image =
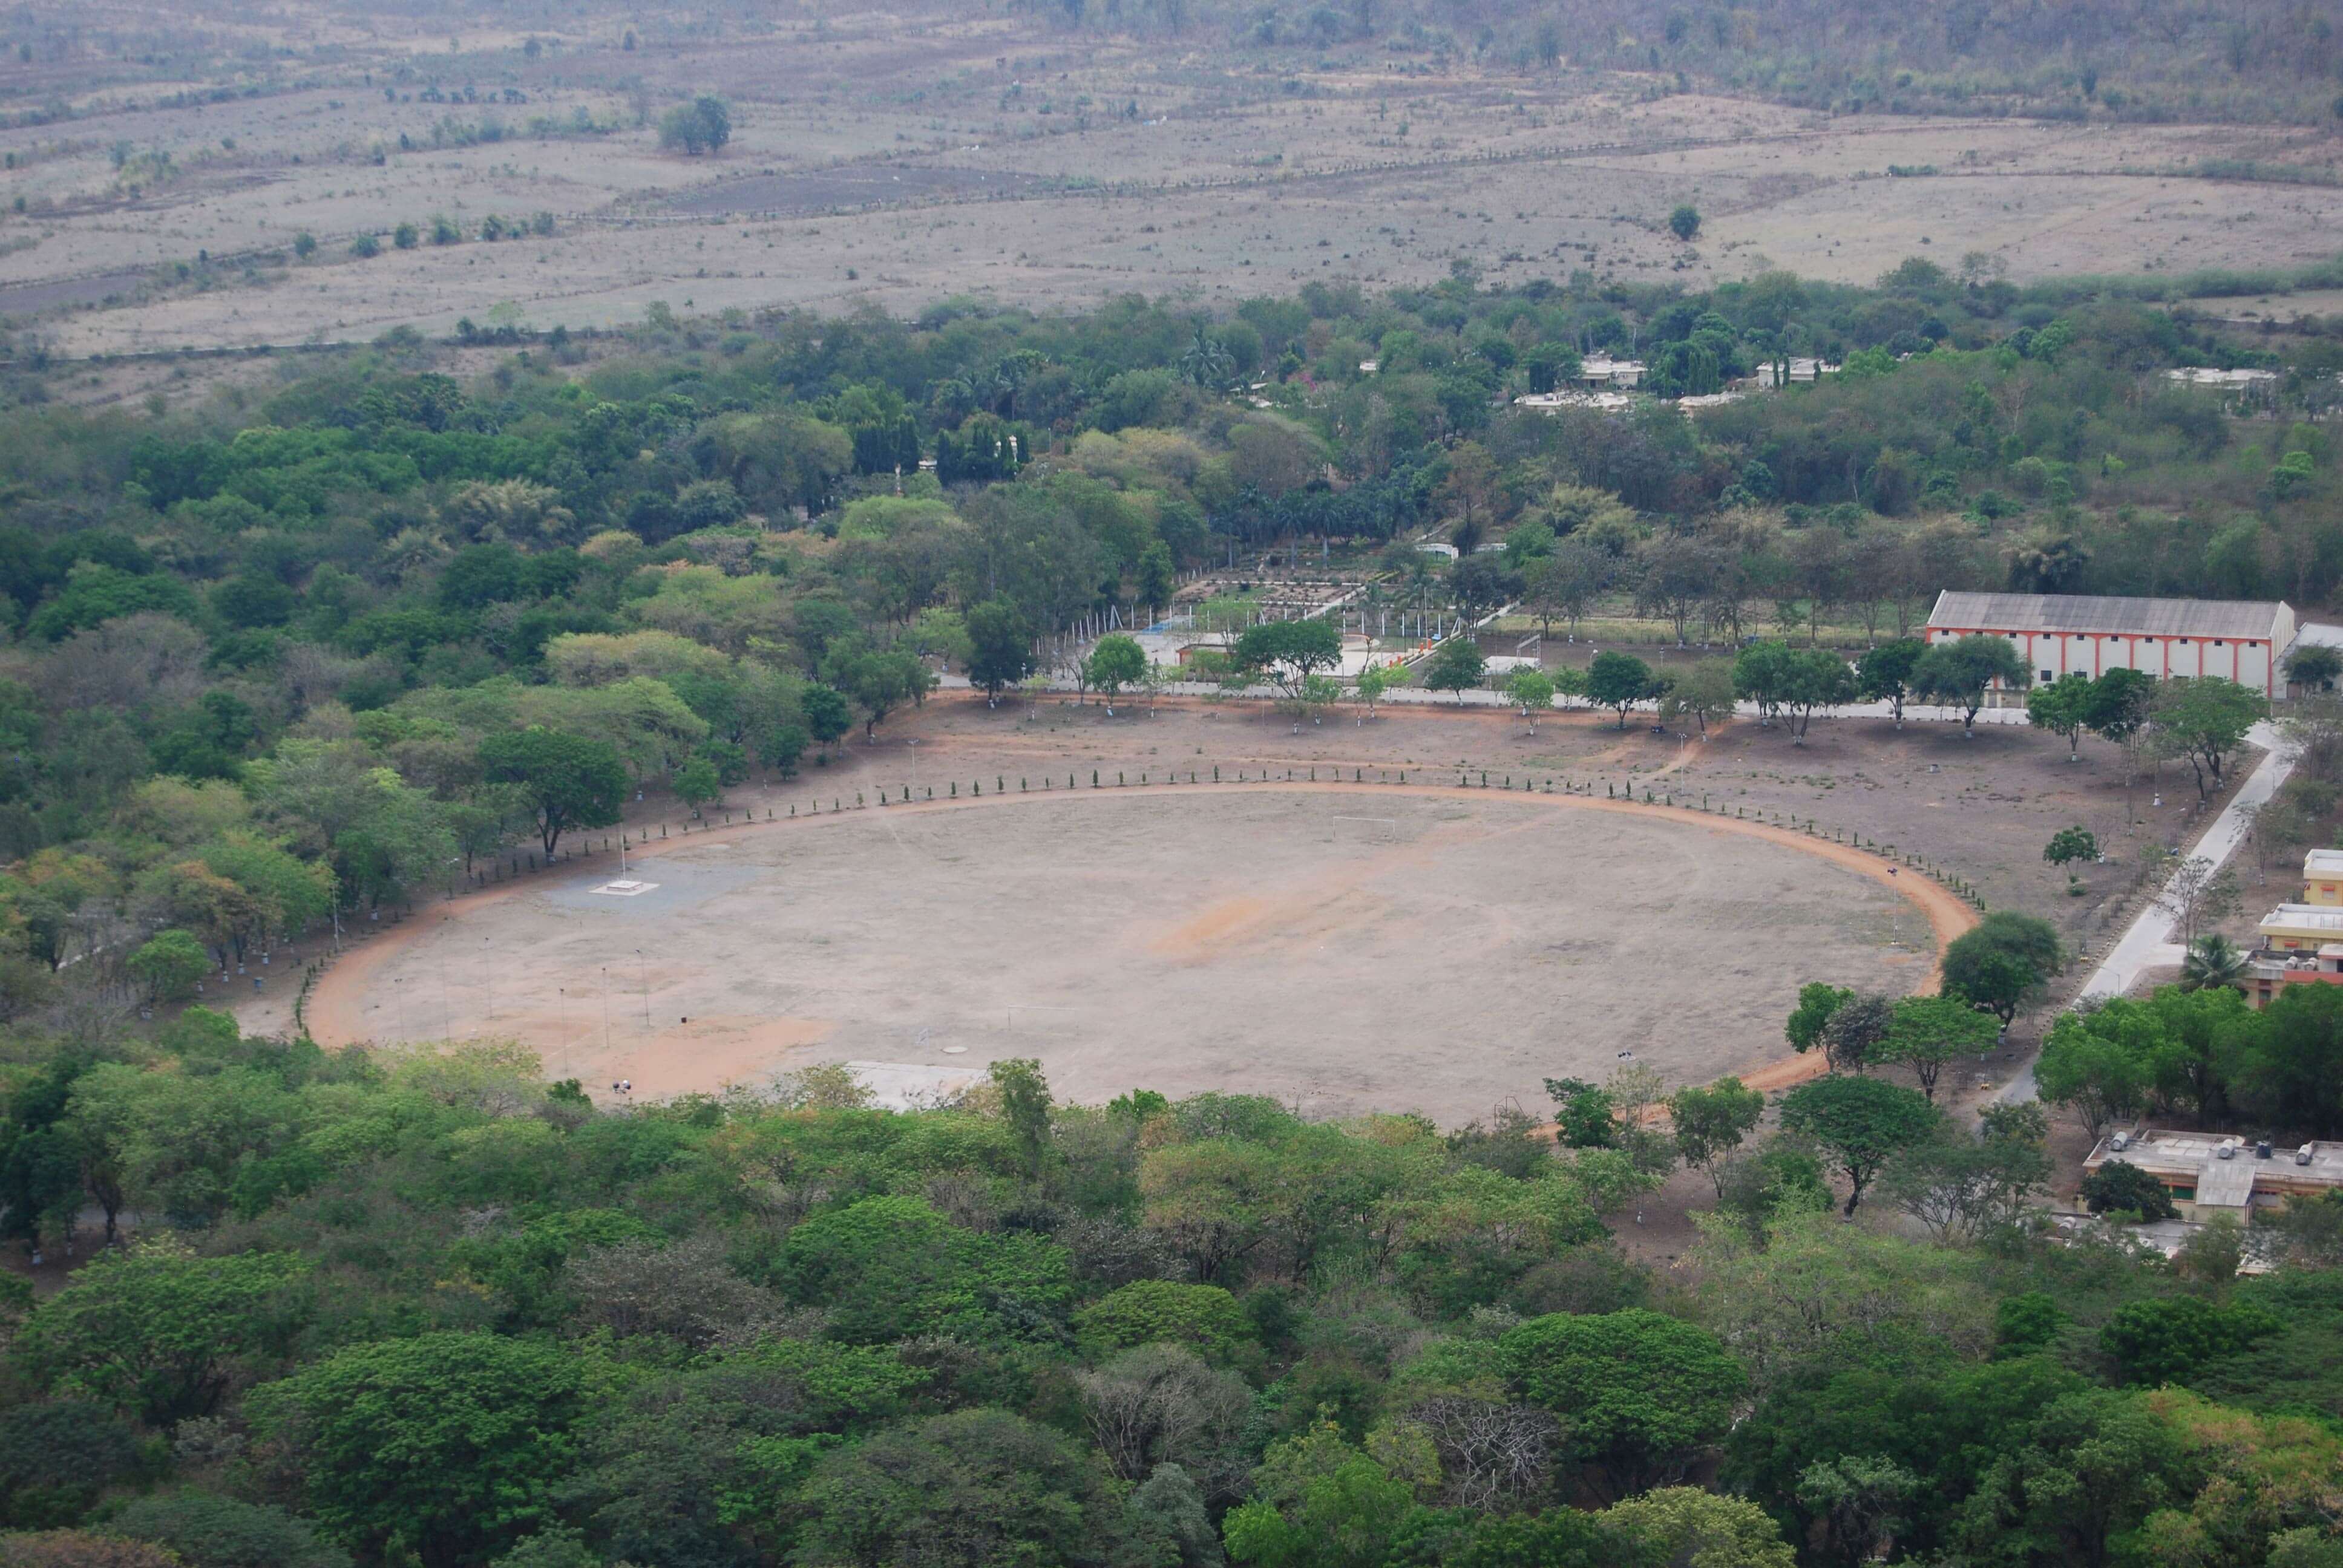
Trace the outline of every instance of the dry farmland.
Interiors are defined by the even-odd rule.
[[[1906,256],[1989,252],[2015,276],[2298,265],[2336,249],[2343,187],[2197,179],[2173,173],[2211,156],[2319,174],[2332,150],[2323,135],[2220,127],[1829,116],[1671,90],[1659,78],[1366,56],[1272,68],[1227,52],[1039,32],[1022,19],[983,12],[779,18],[749,32],[628,48],[607,18],[541,33],[435,33],[394,19],[280,26],[268,40],[290,60],[263,88],[210,102],[199,82],[123,82],[90,63],[41,73],[72,118],[0,130],[22,210],[0,216],[0,314],[35,322],[66,354],[367,339],[403,324],[444,336],[463,317],[483,325],[605,327],[639,320],[656,301],[685,316],[779,307],[914,311],[954,293],[1068,310],[1121,292],[1224,302],[1322,280],[1378,286],[1433,281],[1464,262],[1495,283],[1592,272],[1700,284],[1773,267],[1865,282]],[[718,157],[661,150],[654,125],[663,108],[699,90],[729,97],[735,137]],[[483,244],[480,225],[543,214],[554,232]],[[1682,201],[1707,218],[1696,245],[1675,242],[1663,220]],[[468,236],[441,246],[427,237],[442,216]],[[389,242],[410,221],[427,236],[411,250]],[[383,248],[363,260],[349,246],[370,233]],[[306,261],[289,248],[306,232],[319,243]]]

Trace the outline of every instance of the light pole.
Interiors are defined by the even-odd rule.
[[[644,955],[642,950],[637,949],[636,952],[639,961],[639,970],[641,981],[645,1024],[646,1030],[649,1029],[651,1020],[649,1004],[647,960]]]
[[[601,968],[602,984],[602,1004],[604,1029],[604,1040],[606,1056],[609,1047],[608,975],[607,965]]]

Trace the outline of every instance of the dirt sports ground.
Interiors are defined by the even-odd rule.
[[[321,1042],[516,1037],[596,1091],[628,1078],[639,1099],[746,1085],[817,1062],[857,1060],[969,1072],[1003,1056],[1038,1057],[1061,1097],[1094,1103],[1133,1087],[1272,1092],[1317,1116],[1411,1109],[1454,1126],[1508,1101],[1542,1111],[1545,1076],[1604,1077],[1631,1053],[1676,1084],[1737,1071],[1775,1087],[1795,1078],[1779,1031],[1799,985],[1813,979],[1901,994],[1928,983],[1936,947],[1974,917],[1960,900],[1881,858],[1753,820],[1576,797],[1454,787],[1456,773],[1422,753],[1478,741],[1479,762],[1555,763],[1582,780],[1644,746],[1679,746],[1582,718],[1549,720],[1534,738],[1504,714],[1409,711],[1304,729],[1203,705],[1105,719],[1097,707],[995,712],[955,693],[809,777],[734,794],[758,822],[653,840],[629,876],[655,887],[631,898],[594,892],[619,873],[606,856],[428,909],[329,968],[307,1004],[307,1025]],[[920,803],[853,810],[854,792],[909,782]],[[1272,751],[1321,780],[1261,782]],[[1332,784],[1342,761],[1374,779],[1408,769],[1410,783]],[[1229,759],[1214,786],[1203,741]],[[1160,783],[1176,751],[1183,782]]]

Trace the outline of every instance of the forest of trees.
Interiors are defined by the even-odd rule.
[[[2000,1112],[1966,1134],[1912,1091],[1849,1066],[1787,1095],[1777,1137],[1752,1132],[1764,1099],[1731,1081],[1672,1097],[1673,1135],[1652,1131],[1649,1074],[1553,1083],[1566,1147],[1539,1141],[1518,1111],[1445,1134],[1406,1116],[1315,1125],[1256,1097],[1124,1095],[1107,1107],[1056,1106],[1033,1064],[1004,1061],[961,1106],[916,1114],[869,1111],[842,1070],[814,1070],[763,1093],[602,1112],[510,1046],[387,1054],[241,1038],[231,1020],[196,1008],[145,1040],[64,1049],[15,1075],[0,1170],[50,1170],[149,1223],[38,1304],[0,1290],[1,1562],[147,1565],[1030,1564],[1584,1565],[2227,1563],[2314,1568],[2335,1562],[2343,1415],[2343,1202],[2303,1204],[2279,1239],[2285,1268],[2239,1280],[2240,1234],[2216,1228],[2169,1265],[2119,1243],[2036,1233],[2023,1218],[2047,1166],[2038,1108]],[[1659,1273],[1624,1256],[1606,1231],[1679,1159],[1713,1177],[1716,1197],[1685,1271]],[[1844,1223],[1830,1183],[1853,1173],[1865,1215]],[[1933,1241],[1868,1224],[1883,1207],[1920,1220]]]
[[[834,1074],[759,1094],[603,1112],[511,1048],[327,1052],[180,1005],[215,964],[367,907],[430,896],[488,859],[613,822],[634,790],[699,799],[759,769],[786,774],[928,696],[940,660],[998,687],[1031,672],[1036,640],[1107,606],[1161,606],[1188,568],[1337,549],[1391,601],[1643,615],[1677,638],[1748,644],[1704,712],[1746,689],[1798,722],[1851,678],[1810,653],[1828,634],[1883,682],[1936,588],[1986,587],[2329,598],[2343,572],[2343,513],[2326,411],[2343,346],[2319,327],[2246,337],[2137,288],[2016,286],[1916,260],[1865,290],[1768,276],[1699,296],[1573,282],[1255,299],[1220,317],[1134,299],[1068,318],[949,304],[921,318],[661,320],[615,342],[528,341],[468,384],[406,337],[175,407],[86,411],[45,403],[37,368],[15,371],[0,459],[0,1231],[53,1249],[136,1229],[42,1302],[1,1288],[0,1563],[162,1564],[1296,1563],[2186,1563],[2333,1568],[2343,1507],[2335,1207],[2301,1205],[2276,1275],[2236,1279],[2243,1238],[2220,1234],[2172,1266],[2023,1222],[2046,1171],[2038,1118],[1957,1129],[1923,1093],[1864,1070],[1974,1040],[1975,1020],[1886,1010],[1878,1040],[1786,1100],[1768,1137],[1745,1091],[1674,1097],[1670,1136],[1650,1131],[1651,1082],[1554,1083],[1560,1149],[1515,1114],[1447,1131],[1403,1115],[1321,1126],[1241,1095],[1057,1106],[1031,1064],[1003,1064],[964,1106],[908,1115],[870,1110]],[[2059,1044],[2090,1093],[2284,1102],[2327,1023],[2288,1014],[2199,1072],[2186,1010],[2159,1001]],[[1845,360],[1839,377],[1704,410],[1523,412],[1509,401],[1600,349],[1638,353],[1691,391],[1790,354]],[[1717,1201],[1682,1277],[1631,1263],[1606,1227],[1678,1161],[1711,1174]],[[2177,364],[2268,367],[2280,376],[2245,407],[2162,376]],[[1293,685],[1322,679],[1303,638],[1280,632],[1257,650]],[[1970,973],[1984,1008],[2032,983],[1998,959]],[[1652,696],[1625,658],[1588,675],[1624,707]],[[1414,547],[1433,532],[1469,548],[1451,568]],[[1873,1212],[1906,1214],[1936,1241],[1874,1227]]]

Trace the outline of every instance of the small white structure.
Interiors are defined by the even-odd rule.
[[[2117,667],[2136,669],[2159,678],[2217,677],[2236,681],[2274,698],[2282,695],[2283,657],[2297,638],[2296,614],[2283,601],[2237,601],[1959,592],[1941,592],[1923,633],[1930,644],[1976,635],[2005,636],[2017,646],[2036,682],[2048,682],[2071,672],[2096,677]]]
[[[1622,360],[1598,356],[1583,359],[1576,380],[1579,386],[1590,388],[1633,389],[1639,387],[1646,370],[1645,363],[1631,359]]]
[[[2278,380],[2278,371],[2263,368],[2222,369],[2200,367],[2186,367],[2168,369],[2164,373],[2167,378],[2181,385],[2236,392]]]
[[[1562,390],[1550,393],[1524,395],[1514,399],[1515,406],[1547,413],[1554,413],[1565,408],[1584,408],[1605,412],[1618,412],[1633,408],[1641,399],[1626,392]]]
[[[1785,385],[1818,382],[1823,377],[1838,374],[1842,366],[1816,358],[1793,357],[1786,362],[1786,377],[1781,363],[1773,361],[1763,362],[1746,381],[1762,389],[1776,389]]]

